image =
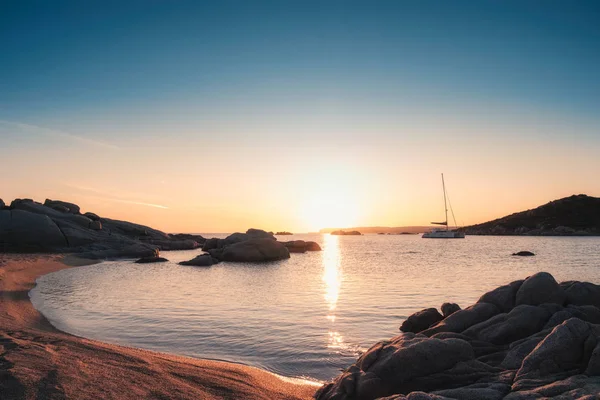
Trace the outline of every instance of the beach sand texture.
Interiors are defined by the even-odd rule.
[[[108,344],[73,336],[56,330],[31,304],[28,293],[39,276],[66,268],[86,264],[84,260],[69,256],[0,254],[0,398],[4,400],[15,399],[272,399],[311,399],[317,386],[288,381],[266,371],[247,366],[219,361],[195,359]]]

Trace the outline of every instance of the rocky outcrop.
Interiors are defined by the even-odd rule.
[[[1,198],[0,201],[0,210],[2,210],[5,206],[5,204],[3,200]]]
[[[56,200],[45,199],[44,206],[63,212],[74,214],[80,214],[80,207],[72,203]]]
[[[276,232],[275,235],[293,235],[293,233],[286,231],[279,231],[281,232]]]
[[[102,258],[141,257],[157,255],[159,250],[181,250],[198,248],[199,244],[194,240],[177,238],[149,227],[124,221],[102,218],[92,213],[80,214],[80,209],[76,204],[55,200],[46,200],[45,205],[29,199],[15,199],[9,208],[0,210],[0,251],[11,252],[59,252],[78,253],[81,257]]]
[[[229,245],[245,241],[252,239],[259,239],[263,238],[275,241],[277,240],[271,232],[267,232],[263,230],[251,228],[244,233],[237,232],[230,235],[223,239],[214,238],[206,239],[202,248],[203,251],[207,251],[215,249],[221,249]]]
[[[329,234],[334,235],[362,235],[362,233],[358,231],[348,231],[340,230],[336,230],[332,232]]]
[[[520,281],[516,281],[484,294],[476,304],[463,310],[455,310],[440,321],[423,329],[432,320],[439,319],[441,315],[434,309],[426,309],[409,317],[403,324],[403,331],[412,330],[373,346],[331,383],[325,384],[314,396],[320,400],[357,400],[384,399],[388,400],[513,399],[588,399],[597,398],[600,388],[600,287],[591,283],[570,281],[558,284],[551,275],[542,272]]]
[[[313,241],[296,240],[294,241],[282,242],[288,249],[292,253],[303,253],[307,251],[321,251],[321,247],[317,243]]]
[[[290,258],[290,253],[287,247],[280,242],[267,237],[261,238],[253,238],[231,244],[221,248],[209,250],[209,254],[220,261],[243,262],[263,262],[280,260]]]
[[[579,236],[600,235],[600,198],[592,197],[581,194],[553,201],[537,208],[513,214],[488,222],[463,228],[466,234],[471,235],[518,235],[541,236]]]
[[[220,261],[209,254],[202,254],[200,255],[199,255],[193,259],[186,261],[180,262],[179,265],[192,266],[197,266],[206,267],[211,266],[218,263]]]

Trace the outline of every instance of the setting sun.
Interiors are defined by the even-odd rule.
[[[341,192],[335,192],[333,188],[331,192],[325,192],[317,193],[305,200],[302,216],[305,222],[311,229],[316,230],[326,227],[344,228],[353,226],[357,224],[360,210],[358,202],[351,197]]]

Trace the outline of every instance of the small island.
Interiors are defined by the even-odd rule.
[[[279,231],[281,232],[276,232],[275,235],[293,235],[293,233],[286,231]]]
[[[336,230],[329,233],[332,235],[362,235],[362,233],[358,231],[354,230],[352,231]]]

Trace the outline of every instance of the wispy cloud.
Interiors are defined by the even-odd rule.
[[[47,128],[29,124],[19,122],[15,122],[3,120],[0,120],[0,124],[8,126],[14,129],[17,129],[21,132],[32,135],[41,135],[48,136],[60,139],[75,141],[91,146],[104,148],[114,150],[120,150],[120,148],[113,144],[81,136],[76,135],[62,131]]]
[[[102,200],[137,205],[162,209],[169,209],[169,207],[164,205],[146,202],[124,198],[116,195],[108,191],[90,187],[88,186],[83,186],[75,184],[62,182],[62,184],[71,188],[84,192],[89,193],[85,196]]]
[[[169,207],[157,204],[148,203],[130,200],[116,199],[111,199],[114,201],[123,203],[139,205],[164,209],[169,209]]]

